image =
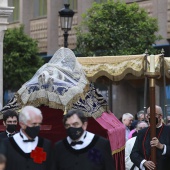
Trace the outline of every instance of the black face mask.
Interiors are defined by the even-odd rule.
[[[82,127],[77,128],[73,127],[71,127],[67,129],[66,128],[67,134],[72,140],[76,140],[79,139],[82,135],[84,131]]]
[[[32,127],[27,126],[25,130],[24,130],[29,137],[33,139],[37,136],[38,136],[40,130],[40,126],[36,126]]]
[[[6,130],[10,133],[14,133],[16,130],[17,125],[13,124],[7,124],[7,126]]]
[[[159,118],[155,117],[156,121],[156,126],[158,123],[158,119]],[[151,120],[149,117],[149,124]]]

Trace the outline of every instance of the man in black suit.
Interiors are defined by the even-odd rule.
[[[2,139],[13,136],[16,132],[17,125],[18,121],[18,116],[16,112],[12,110],[7,110],[9,111],[4,112],[3,117],[3,124],[6,128],[6,131],[0,133],[0,139]]]
[[[49,140],[42,138],[38,136],[40,130],[40,126],[43,118],[40,110],[32,106],[25,106],[21,111],[19,114],[19,123],[21,128],[19,133],[17,133],[11,137],[5,139],[0,142],[0,153],[4,154],[6,156],[7,160],[6,166],[6,170],[49,170],[50,162],[51,143]]]
[[[52,163],[52,170],[105,170],[115,170],[115,167],[111,152],[110,144],[108,140],[87,131],[86,132],[87,124],[87,117],[85,117],[83,112],[79,110],[71,110],[64,116],[63,121],[66,131],[68,135],[65,139],[56,143],[54,147]]]
[[[157,170],[161,170],[170,169],[170,134],[170,127],[167,126],[163,124],[162,120],[162,116],[163,116],[161,107],[157,106],[155,106],[156,127],[156,136],[151,139],[153,140],[150,140],[150,127],[140,130],[138,134],[133,148],[130,156],[131,160],[136,166],[142,170],[147,170],[145,169],[152,170],[156,167]],[[157,161],[155,165],[155,163],[151,161],[151,147],[156,147],[156,159]],[[147,111],[148,115],[149,120],[150,118],[150,109],[149,107]]]

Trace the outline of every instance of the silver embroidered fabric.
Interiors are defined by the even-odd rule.
[[[64,106],[70,105],[71,101],[76,102],[74,99],[77,100],[80,98],[83,93],[85,88],[88,84],[88,80],[86,78],[85,73],[82,68],[82,67],[77,60],[74,54],[70,49],[61,47],[57,52],[56,50],[56,52],[48,63],[44,64],[35,74],[35,75],[20,88],[17,93],[18,94],[21,101],[24,105],[31,104],[33,104],[37,106],[41,104],[44,104],[50,106],[54,108],[58,108],[63,109],[63,105]]]

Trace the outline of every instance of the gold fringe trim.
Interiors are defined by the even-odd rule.
[[[125,149],[125,145],[120,148],[116,150],[112,151],[112,155],[113,155],[120,152]]]
[[[62,115],[66,115],[67,113],[67,107],[65,107],[64,114]]]
[[[42,105],[48,106],[50,108],[56,109],[60,109],[64,111],[65,111],[65,106],[63,104],[57,103],[53,101],[49,101],[49,99],[45,98],[39,98],[35,100],[29,101],[25,104],[22,102],[21,97],[17,92],[16,96],[17,100],[17,103],[20,103],[21,107],[23,107],[27,105],[31,105],[35,107],[38,107]],[[74,103],[76,103],[79,99],[84,97],[85,95],[89,90],[89,84],[87,84],[84,88],[84,89],[83,93],[80,93],[76,95],[68,102],[66,106],[68,111],[70,109],[71,109]]]

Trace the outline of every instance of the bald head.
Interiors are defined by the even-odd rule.
[[[160,115],[162,115],[163,114],[162,109],[160,106],[155,105],[155,114]],[[150,106],[147,110],[147,113],[150,113]]]
[[[157,122],[156,127],[158,127],[162,124],[163,120],[162,118],[163,114],[162,110],[160,106],[155,105],[155,114],[156,120]],[[148,115],[148,119],[150,119],[150,106],[147,110]]]

